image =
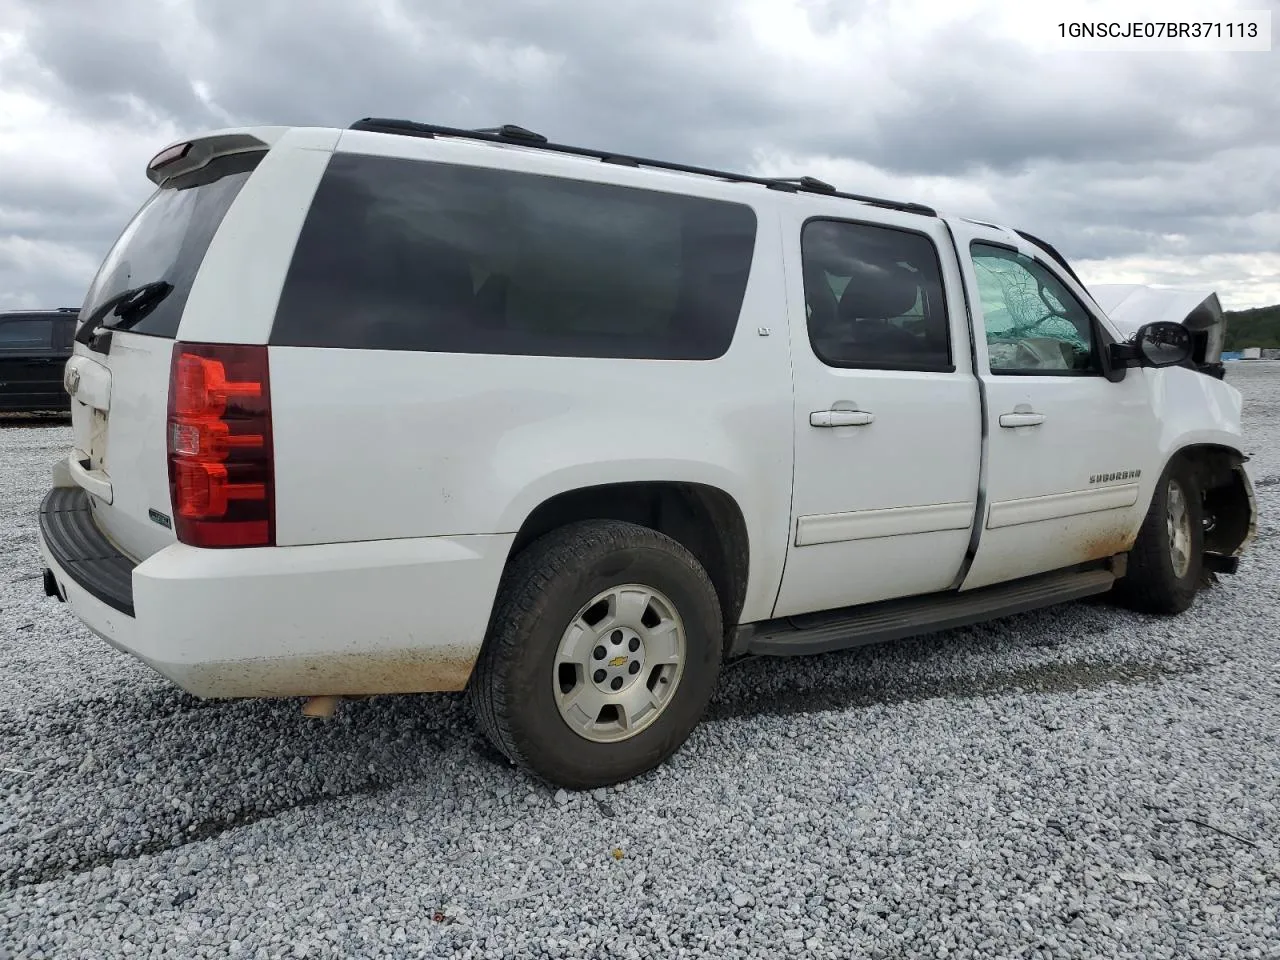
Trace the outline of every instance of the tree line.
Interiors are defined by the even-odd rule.
[[[1246,347],[1280,348],[1280,304],[1269,306],[1236,311],[1224,311],[1226,328],[1225,351],[1237,351]]]

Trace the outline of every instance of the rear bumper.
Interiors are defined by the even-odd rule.
[[[39,524],[42,549],[47,550],[46,561],[57,565],[80,587],[97,601],[118,613],[132,618],[135,613],[133,599],[132,572],[136,564],[112,545],[94,524],[87,493],[76,487],[55,487],[45,497],[40,509]]]
[[[112,546],[94,525],[86,492],[77,488],[54,488],[41,506],[40,550],[63,599],[88,628],[114,646],[142,660],[187,691],[202,697],[261,697],[426,692],[464,689],[480,650],[499,579],[514,535],[419,538],[294,547],[205,550],[174,543],[136,565]]]

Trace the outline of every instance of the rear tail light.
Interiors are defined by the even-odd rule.
[[[273,457],[268,359],[266,346],[178,343],[174,345],[168,406],[167,445],[170,488],[177,540],[197,547],[246,547],[275,545]]]

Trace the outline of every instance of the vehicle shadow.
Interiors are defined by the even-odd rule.
[[[77,873],[121,859],[162,852],[298,809],[411,784],[433,802],[466,802],[473,794],[518,780],[530,789],[546,791],[546,786],[517,771],[476,731],[463,695],[391,696],[345,702],[331,721],[304,719],[297,699],[234,701],[199,700],[167,686],[138,692],[136,688],[22,711],[0,711],[0,743],[6,743],[3,777],[20,778],[25,808],[46,819],[21,822],[0,840],[0,892]],[[1037,666],[1024,656],[1037,648],[1085,645],[1115,619],[1115,613],[1074,604],[1069,618],[1060,610],[1020,615],[997,623],[869,648],[800,659],[757,659],[728,666],[703,722],[714,723],[759,715],[859,709],[931,698],[993,696],[1017,690],[1066,692],[1115,683],[1143,683],[1196,669],[1196,664],[1112,661],[1059,649]],[[49,823],[47,811],[65,810],[64,797],[78,798],[75,811]]]
[[[0,429],[11,428],[36,428],[63,427],[71,425],[71,416],[69,412],[26,413],[18,412],[0,412]]]
[[[0,837],[0,892],[93,869],[120,859],[162,852],[296,809],[335,799],[374,793],[409,782],[422,781],[425,791],[447,793],[458,781],[444,772],[480,762],[479,739],[457,695],[379,698],[347,704],[333,721],[304,719],[297,700],[205,701],[164,687],[139,693],[125,692],[24,711],[0,712],[0,742],[6,745],[0,784],[20,788],[32,821],[11,821],[9,833]],[[64,797],[77,798],[75,810],[67,810]]]
[[[1116,684],[1143,683],[1196,671],[1201,665],[1182,656],[1158,662],[1120,654],[1104,658],[1090,648],[1091,641],[1142,619],[1095,599],[1012,616],[966,628],[954,629],[914,638],[804,658],[754,657],[726,665],[720,686],[705,715],[711,721],[762,715],[789,715],[831,710],[847,710],[933,699],[986,697],[1015,692],[1064,693]]]

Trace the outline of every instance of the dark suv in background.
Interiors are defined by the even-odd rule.
[[[71,353],[78,308],[60,308],[49,310],[15,311],[0,313],[0,412],[24,412],[69,411],[69,399],[63,388],[64,367]]]

